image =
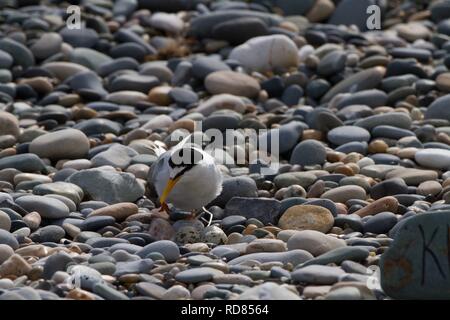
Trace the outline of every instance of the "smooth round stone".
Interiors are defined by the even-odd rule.
[[[266,35],[268,32],[268,28],[266,24],[260,19],[252,17],[242,17],[244,18],[239,18],[228,21],[225,21],[214,26],[212,33],[213,38],[227,41],[230,43],[235,45],[240,44],[252,38]]]
[[[54,160],[63,159],[76,159],[86,157],[90,147],[89,141],[85,134],[79,130],[71,129],[65,129],[59,131],[48,133],[38,137],[32,141],[29,147],[30,152],[36,154],[40,157]]]
[[[76,185],[71,183],[59,181],[59,182],[50,183],[46,183],[38,185],[33,188],[33,193],[36,195],[59,195],[67,198],[71,200],[76,204],[79,204],[83,198],[84,194],[82,189]]]
[[[120,144],[114,144],[105,151],[101,152],[94,156],[91,160],[93,167],[110,166],[115,168],[126,169],[131,162],[131,158],[138,155],[136,151],[129,147],[124,146]]]
[[[258,82],[253,78],[245,74],[226,70],[220,71],[213,72],[208,75],[205,80],[205,86],[208,91],[212,94],[220,94],[225,93],[252,98],[257,96],[260,90],[260,86]]]
[[[6,52],[10,54],[14,59],[15,64],[20,65],[25,70],[35,65],[35,60],[33,55],[31,51],[25,46],[19,42],[16,41],[9,38],[0,39],[0,46],[1,50]]]
[[[198,95],[194,92],[190,90],[182,88],[172,88],[169,93],[169,97],[176,103],[181,107],[185,107],[195,103],[199,101]]]
[[[232,215],[226,217],[221,220],[221,226],[225,231],[230,228],[236,225],[244,225],[247,220],[247,218],[243,216],[237,215]]]
[[[335,238],[314,230],[302,230],[294,233],[288,240],[287,245],[288,250],[292,250],[299,249],[305,250],[309,252],[314,256],[318,256],[333,249],[346,246],[345,241],[340,239]]]
[[[391,168],[385,175],[386,179],[396,178],[400,178],[404,180],[406,184],[411,185],[419,185],[422,181],[433,180],[437,179],[438,175],[436,171],[430,170],[424,170],[409,168]]]
[[[335,147],[335,151],[341,152],[347,154],[354,152],[359,153],[364,155],[367,154],[368,150],[368,146],[367,142],[361,142],[355,141],[357,142],[350,142],[343,144],[336,148]]]
[[[144,188],[131,173],[122,173],[114,171],[110,171],[97,169],[85,169],[77,172],[71,175],[66,181],[78,185],[83,191],[87,195],[93,200],[102,201],[111,204],[123,202],[133,202],[143,196],[144,192]],[[103,188],[108,184],[108,189]]]
[[[344,247],[336,248],[304,263],[303,266],[316,265],[327,265],[333,263],[338,265],[347,260],[356,261],[362,261],[369,256],[369,249],[365,247],[361,246],[346,246]]]
[[[297,47],[293,41],[284,35],[271,35],[267,36],[256,37],[249,40],[243,44],[233,49],[228,58],[238,61],[246,70],[262,72],[280,69],[284,69],[297,66],[299,62]]]
[[[392,113],[388,113],[370,116],[366,118],[356,121],[353,125],[364,128],[367,130],[371,130],[376,127],[382,125],[387,125],[396,127],[404,129],[409,129],[411,126],[411,118],[407,114],[398,112],[394,112]]]
[[[450,168],[450,151],[443,149],[428,148],[421,150],[417,151],[415,155],[415,160],[419,165],[430,168],[437,169],[445,169]]]
[[[333,225],[334,221],[333,216],[329,210],[323,207],[310,205],[296,205],[287,209],[284,214],[280,218],[278,223],[279,227],[283,229],[306,230],[314,230],[319,231],[324,233],[329,231]]]
[[[44,33],[30,48],[31,52],[32,52],[36,59],[41,60],[45,59],[60,52],[62,44],[62,37],[57,33],[52,32],[48,33]]]
[[[338,215],[335,219],[335,226],[339,227],[343,229],[349,228],[353,230],[358,232],[363,230],[363,224],[359,215],[355,214],[350,214],[348,215]]]
[[[233,177],[224,179],[222,183],[222,190],[220,195],[216,199],[212,201],[211,205],[215,205],[219,206],[223,208],[228,202],[231,198],[236,197],[257,197],[257,188],[256,184],[254,180],[250,178],[245,176],[239,177]]]
[[[367,106],[373,108],[385,105],[387,102],[388,98],[387,94],[383,91],[376,89],[372,89],[370,90],[365,90],[352,94],[343,94],[340,99],[336,103],[336,108],[342,110],[346,107],[355,106],[353,107],[360,106],[358,107]],[[353,110],[349,108],[348,110]]]
[[[335,203],[333,201],[326,199],[311,199],[304,202],[304,204],[309,205],[313,205],[320,206],[326,208],[331,212],[333,216],[336,216],[338,211],[338,210]]]
[[[161,12],[157,12],[150,17],[149,21],[151,25],[155,28],[165,31],[172,34],[178,34],[182,31],[184,24],[183,20],[181,20],[178,16],[174,14],[170,14]]]
[[[101,283],[96,283],[93,287],[93,293],[97,294],[107,300],[129,300],[129,297],[128,297],[123,293],[117,290],[111,286]]]
[[[14,251],[12,247],[6,244],[0,244],[0,265],[11,257],[14,253]],[[1,289],[1,285],[0,287]]]
[[[200,268],[187,269],[189,270],[182,271],[176,274],[175,279],[178,281],[186,283],[197,283],[211,280],[214,276],[222,275],[223,273],[222,271],[208,267],[198,267]]]
[[[314,174],[307,172],[286,172],[288,173],[283,173],[276,176],[274,180],[276,187],[280,189],[281,188],[288,187],[295,184],[307,188],[314,183],[317,179],[317,178]]]
[[[386,70],[382,67],[377,67],[364,70],[345,78],[345,79],[338,83],[333,87],[322,97],[321,102],[324,103],[329,101],[338,94],[342,93],[346,93],[350,92],[353,93],[364,90],[372,89],[378,86],[383,78]]]
[[[284,264],[290,263],[295,266],[303,263],[313,258],[313,257],[308,251],[297,249],[299,250],[292,250],[284,252],[261,252],[243,255],[235,258],[231,260],[228,264],[233,266],[238,265],[247,261],[252,260],[259,261],[260,263],[273,262],[280,262]]]
[[[279,211],[280,206],[280,202],[275,199],[259,197],[261,198],[233,197],[227,204],[225,208],[225,215],[242,215],[248,218],[255,218],[265,224],[273,223]]]
[[[387,234],[398,221],[396,215],[391,212],[381,212],[370,218],[368,221],[364,223],[364,231],[376,234]]]
[[[349,185],[347,186],[343,186],[337,187],[327,191],[321,195],[321,198],[329,199],[335,202],[345,203],[351,199],[355,199],[366,200],[366,191],[362,187],[358,186],[353,186]]]
[[[395,58],[414,58],[421,62],[427,62],[429,61],[431,57],[431,53],[429,50],[416,48],[394,48],[389,51],[389,53]]]
[[[107,62],[112,61],[112,58],[100,52],[87,48],[80,48],[82,47],[74,49],[69,56],[70,62],[82,65],[92,70],[96,70],[99,66]]]
[[[152,76],[143,75],[135,74],[123,74],[114,78],[111,82],[109,86],[110,91],[113,92],[129,90],[134,91],[138,91],[146,94],[149,91],[160,84],[160,81],[156,77]]]
[[[303,88],[296,84],[293,84],[286,88],[283,93],[281,97],[281,101],[285,103],[288,106],[292,106],[297,105],[304,94],[304,92]]]
[[[230,70],[230,67],[218,58],[210,57],[200,57],[195,60],[192,65],[192,73],[196,78],[200,79],[204,79],[210,74],[217,71],[221,71]]]
[[[282,252],[286,251],[286,245],[283,241],[274,239],[255,239],[249,243],[246,249],[246,254],[249,254],[257,252]]]
[[[440,97],[433,101],[428,107],[425,113],[425,118],[428,119],[441,119],[450,120],[450,112],[447,107],[450,102],[450,96],[449,94]]]
[[[360,142],[366,142],[370,140],[371,136],[369,132],[366,129],[353,126],[343,126],[332,129],[330,132],[329,130],[327,137],[330,142],[339,146],[351,142],[359,141]]]
[[[99,35],[95,30],[90,28],[74,29],[70,29],[66,27],[62,29],[59,33],[62,38],[64,42],[69,44],[75,48],[80,47],[91,48],[95,46],[99,39]]]
[[[398,128],[392,126],[388,126],[383,125],[375,127],[371,132],[373,138],[382,137],[398,140],[404,137],[412,136],[416,136],[415,135],[412,131]]]
[[[433,195],[437,195],[442,191],[442,187],[440,183],[436,181],[425,181],[420,184],[417,189],[417,194],[424,195],[424,196]]]
[[[212,113],[218,110],[225,109],[230,109],[239,113],[244,113],[246,108],[244,103],[242,99],[238,97],[228,94],[219,94],[221,95],[216,95],[204,102],[200,103],[198,107],[192,110],[200,113],[205,116],[209,116]]]
[[[97,73],[99,76],[104,77],[119,71],[122,70],[137,70],[139,66],[139,63],[134,59],[130,57],[124,57],[113,60],[112,62],[107,62],[97,68]]]
[[[11,219],[8,214],[0,210],[0,229],[7,231],[10,231],[11,227]]]
[[[210,129],[219,129],[220,131],[224,131],[228,129],[235,129],[238,127],[240,119],[238,116],[234,115],[213,114],[208,117],[202,121],[202,130],[206,131]]]
[[[4,111],[0,111],[0,135],[11,135],[17,138],[19,136],[20,132],[19,123],[16,117],[13,115],[9,113]]]
[[[318,265],[312,265],[296,270],[291,273],[292,280],[297,282],[310,284],[321,285],[331,285],[339,281],[339,278],[345,274],[345,273],[341,268],[337,267]]]
[[[272,139],[277,139],[274,141],[279,141],[279,152],[284,153],[292,150],[297,143],[299,139],[302,135],[304,128],[304,124],[298,121],[292,121],[288,123],[283,125],[278,128],[272,129],[267,131],[260,135],[259,139],[260,143],[260,148],[264,148],[261,145],[267,144],[266,150],[270,152],[271,148]]]
[[[41,228],[31,235],[30,237],[33,241],[42,243],[47,242],[59,243],[60,240],[65,236],[65,232],[63,228],[59,226],[54,225],[50,225]]]
[[[73,260],[66,252],[59,252],[50,256],[45,260],[43,274],[43,278],[46,279],[51,279],[57,271],[65,271],[68,264],[74,261]]]
[[[69,216],[69,209],[62,201],[55,199],[47,197],[32,195],[27,195],[16,199],[16,203],[20,206],[26,210],[30,212],[35,211],[39,213],[43,218],[52,219],[57,219],[64,218]]]
[[[448,93],[450,92],[450,73],[446,72],[441,74],[436,78],[436,84],[437,88],[443,92]]]
[[[370,191],[370,196],[376,200],[388,196],[399,194],[403,194],[408,193],[408,187],[403,179],[399,178],[391,178],[393,179],[388,179],[377,184],[372,187]]]
[[[317,68],[317,73],[322,76],[326,77],[331,76],[340,72],[344,70],[347,58],[346,53],[342,51],[332,51],[326,55],[321,59]]]
[[[239,295],[238,300],[301,300],[301,298],[294,293],[288,289],[280,285],[270,282],[258,285],[250,289],[246,290],[241,294]]]
[[[8,69],[12,66],[14,61],[12,56],[8,53],[2,50],[0,50],[0,69]]]
[[[90,71],[90,69],[82,65],[76,63],[66,62],[61,62],[57,61],[59,62],[50,62],[43,65],[42,66],[43,69],[49,72],[54,75],[58,80],[63,81],[68,78],[78,73],[82,72],[86,72]]]
[[[326,150],[323,144],[318,141],[314,140],[306,140],[299,143],[294,149],[291,155],[290,162],[292,164],[298,164],[303,166],[316,165],[318,164],[321,165],[326,162]]]
[[[178,259],[180,255],[180,251],[178,247],[174,242],[166,240],[161,240],[149,244],[136,253],[138,255],[143,258],[147,256],[153,252],[157,252],[163,255],[167,262],[173,262]]]
[[[395,28],[399,36],[408,41],[413,42],[419,39],[424,39],[428,38],[431,34],[430,30],[423,23],[419,22],[411,22],[403,24],[398,24]]]
[[[16,238],[12,234],[5,230],[1,229],[0,230],[0,245],[6,245],[15,250],[19,248],[19,244]]]
[[[113,217],[109,216],[93,216],[95,217],[90,217],[83,221],[80,226],[80,229],[84,231],[96,231],[104,227],[112,225],[115,223],[115,219]]]
[[[128,216],[135,214],[138,212],[138,207],[133,203],[128,203],[124,202],[126,203],[120,203],[112,205],[97,209],[91,212],[88,216],[88,217],[97,216],[110,216],[116,219],[117,221],[121,221],[125,220]]]

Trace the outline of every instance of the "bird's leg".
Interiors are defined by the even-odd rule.
[[[213,216],[213,214],[204,207],[202,207],[203,212],[198,216],[206,223],[207,223],[206,227],[210,226],[212,222]],[[209,215],[209,219],[207,220],[201,216],[206,213]]]
[[[161,212],[163,211],[167,213],[168,214],[170,214],[170,211],[168,206],[167,203],[163,202],[161,205],[161,207],[159,211]]]

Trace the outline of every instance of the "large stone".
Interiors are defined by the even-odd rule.
[[[325,233],[329,231],[333,225],[334,221],[333,216],[329,210],[323,207],[311,205],[294,205],[285,211],[285,212],[281,217],[279,221],[279,227],[283,229],[306,230],[314,230],[319,231]]]
[[[58,219],[67,217],[69,214],[69,209],[66,204],[59,200],[53,198],[41,196],[31,195],[27,195],[19,198],[16,201],[17,204],[26,210],[30,212],[35,211],[39,213],[41,217],[51,219]]]
[[[397,232],[394,241],[389,249],[382,255],[380,263],[381,271],[381,285],[386,294],[395,299],[450,299],[450,266],[449,257],[450,245],[449,240],[450,218],[450,211],[421,213],[407,219]]]
[[[264,72],[273,70],[284,69],[297,66],[299,62],[298,54],[298,50],[294,42],[285,35],[272,35],[268,36],[257,37],[249,40],[245,43],[233,49],[228,58],[239,61],[243,67],[249,71],[255,71]]]
[[[442,149],[428,148],[426,149],[420,150],[416,152],[415,157],[416,162],[422,166],[429,168],[438,169],[450,169],[450,150]]]
[[[288,250],[300,249],[305,250],[309,252],[314,256],[318,256],[331,250],[341,247],[345,247],[346,245],[345,241],[325,234],[321,232],[313,230],[304,230],[302,231],[297,231],[291,236],[287,242],[287,246]]]
[[[214,95],[217,94],[227,93],[239,96],[243,96],[253,98],[257,96],[260,90],[260,86],[258,82],[253,78],[243,73],[234,72],[225,70],[226,71],[218,71],[211,73],[206,77],[205,82],[205,86],[208,91],[209,92]]]
[[[244,176],[238,177],[232,177],[224,179],[222,183],[222,190],[220,194],[210,205],[217,205],[223,208],[228,202],[228,201],[234,197],[247,197],[251,198],[257,196],[257,188],[256,184],[254,180],[248,177]]]
[[[293,292],[286,288],[280,285],[270,282],[258,285],[250,289],[244,291],[238,298],[238,300],[300,300],[302,299]]]
[[[240,215],[245,217],[248,219],[255,218],[266,224],[272,223],[273,224],[275,223],[279,212],[280,207],[280,203],[278,200],[267,198],[254,198],[234,197],[226,204],[225,211],[226,216],[236,215]]]
[[[355,199],[366,200],[366,191],[362,187],[355,185],[347,185],[345,186],[341,186],[327,191],[321,195],[321,199],[322,198],[328,199],[337,202],[344,203],[351,199]]]
[[[377,66],[379,67],[376,67],[364,70],[345,78],[331,89],[322,97],[321,102],[324,103],[329,101],[336,95],[342,93],[353,93],[364,90],[376,88],[379,84],[383,78],[385,73],[385,68]]]
[[[109,216],[114,217],[117,221],[121,221],[125,220],[128,216],[135,214],[138,212],[138,207],[134,203],[130,203],[124,202],[125,203],[120,203],[100,208],[93,211],[88,215],[88,217],[95,216]]]
[[[9,113],[4,111],[0,111],[0,136],[5,135],[13,135],[14,137],[18,137],[20,133],[19,124],[17,118],[13,115]]]
[[[61,181],[57,181],[59,182],[39,184],[33,188],[33,193],[37,195],[60,195],[65,197],[71,200],[76,204],[80,203],[84,196],[83,190],[78,186],[74,184]]]
[[[48,158],[52,160],[67,159],[77,159],[85,157],[89,151],[90,145],[89,141],[85,134],[79,130],[73,129],[65,129],[41,135],[32,141],[29,148],[30,152],[36,154],[42,158]]]
[[[103,201],[110,204],[125,202],[133,202],[135,201],[144,195],[144,188],[131,173],[122,173],[114,171],[97,169],[86,169],[73,174],[65,181],[78,185],[83,190],[85,194],[93,200]]]
[[[297,164],[305,166],[312,165],[322,165],[326,160],[326,150],[324,145],[318,141],[309,139],[299,143],[294,149],[291,156],[290,161],[291,164]]]
[[[329,24],[342,25],[355,25],[362,31],[367,31],[367,20],[369,16],[367,13],[367,8],[372,5],[376,5],[378,3],[374,0],[341,0],[338,4],[334,12],[329,20]]]

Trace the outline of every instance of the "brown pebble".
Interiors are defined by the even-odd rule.
[[[323,132],[317,130],[311,129],[303,130],[302,141],[305,140],[311,139],[316,140],[324,140],[324,136]]]
[[[360,209],[355,212],[353,212],[361,217],[364,217],[370,215],[375,215],[378,213],[387,211],[395,213],[397,212],[398,204],[398,200],[394,197],[390,196],[386,196],[375,201],[365,207]]]
[[[374,153],[372,154],[379,153],[386,153],[388,146],[386,142],[382,140],[374,140],[369,144],[368,149],[369,153]]]
[[[169,93],[172,88],[168,86],[159,86],[152,88],[148,94],[149,101],[156,104],[156,105],[163,106],[168,106],[172,101],[172,100],[169,95]]]

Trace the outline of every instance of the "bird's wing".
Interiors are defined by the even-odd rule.
[[[159,195],[161,194],[169,178],[170,173],[169,169],[168,160],[171,154],[171,151],[167,151],[161,155],[155,163],[151,166],[149,174],[150,179]]]

